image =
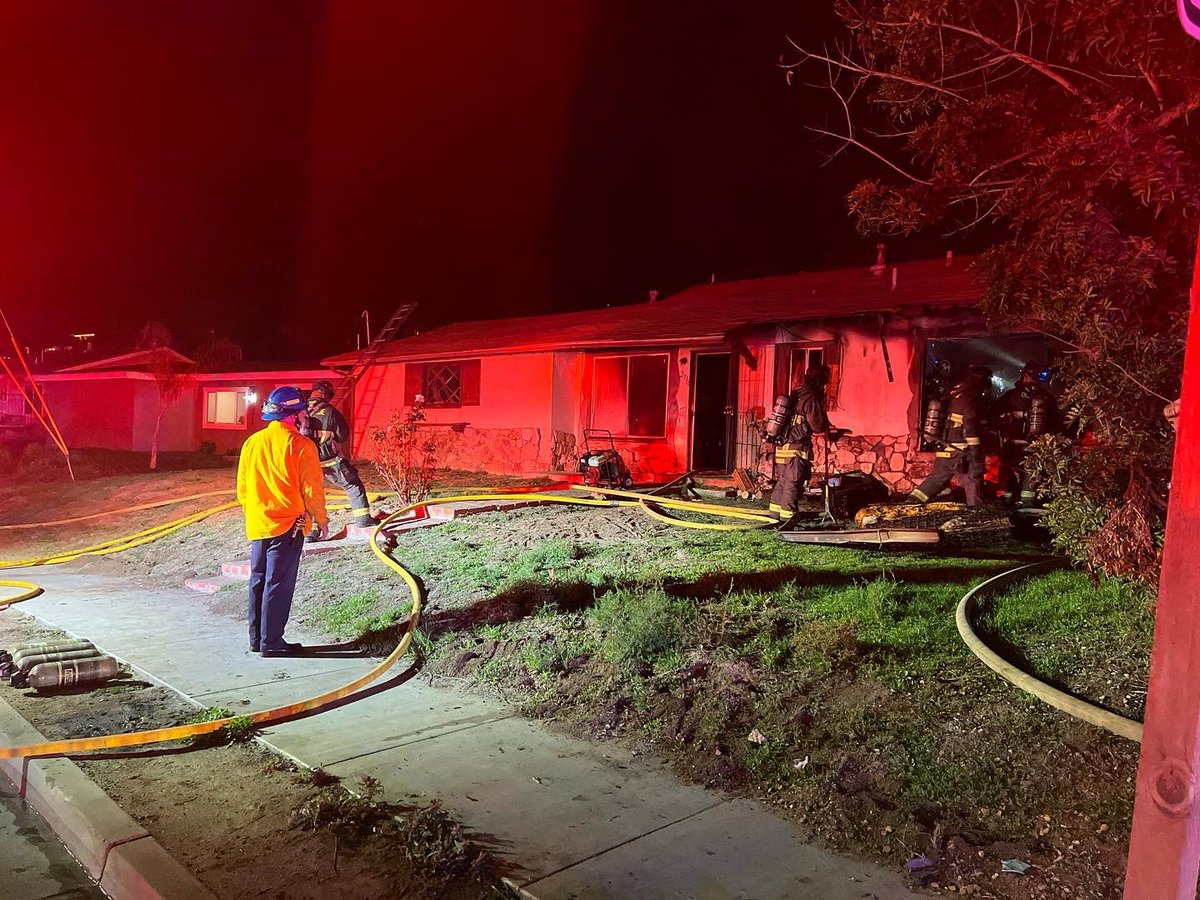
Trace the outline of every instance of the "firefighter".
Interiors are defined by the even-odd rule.
[[[799,500],[812,473],[813,434],[822,434],[832,441],[845,432],[831,426],[826,413],[826,387],[830,380],[831,372],[828,366],[816,363],[806,371],[802,385],[792,392],[792,417],[782,437],[784,441],[776,445],[774,452],[776,482],[771,495],[770,510],[783,520],[789,519],[799,511]]]
[[[927,415],[923,438],[939,447],[932,472],[909,496],[910,502],[925,503],[936,497],[956,476],[962,484],[968,507],[980,506],[983,502],[983,485],[985,466],[982,423],[985,401],[991,386],[991,370],[981,366],[972,366],[965,377],[951,389],[945,400],[945,418],[931,423],[934,417]]]
[[[1008,501],[1016,500],[1018,506],[1031,506],[1037,497],[1023,468],[1024,457],[1029,443],[1041,435],[1056,432],[1058,425],[1058,412],[1055,398],[1042,384],[1042,368],[1032,362],[1025,365],[1014,388],[1002,395],[993,409],[992,418],[997,427],[1001,445],[1000,454],[1006,476],[1003,498]],[[1016,495],[1014,499],[1014,483],[1016,487]]]
[[[313,384],[308,400],[309,427],[308,434],[317,445],[320,462],[326,481],[344,490],[349,496],[353,525],[367,527],[375,524],[375,519],[371,515],[365,489],[357,470],[342,453],[342,447],[349,440],[349,427],[343,415],[330,404],[336,392],[330,381],[322,379]]]

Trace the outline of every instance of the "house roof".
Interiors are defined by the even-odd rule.
[[[902,264],[877,277],[867,268],[844,269],[693,286],[659,301],[576,312],[507,319],[460,322],[390,342],[379,355],[379,362],[582,348],[620,347],[696,342],[722,338],[738,328],[763,324],[852,317],[857,315],[970,306],[978,302],[982,292],[966,258],[947,265],[943,259]],[[327,366],[351,366],[360,354],[343,353],[323,360]]]
[[[113,370],[134,370],[144,367],[149,368],[153,366],[156,356],[165,354],[171,362],[189,367],[197,365],[194,361],[170,348],[164,347],[155,348],[135,351],[60,369],[60,373],[68,373]]]

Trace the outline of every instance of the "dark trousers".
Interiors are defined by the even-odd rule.
[[[251,572],[248,595],[248,619],[250,644],[265,649],[282,649],[284,631],[290,613],[304,538],[302,527],[294,527],[279,537],[251,541]]]
[[[327,482],[345,491],[348,495],[351,507],[350,513],[352,518],[360,518],[370,516],[370,511],[365,489],[357,470],[352,464],[344,459],[339,459],[335,465],[322,467]]]
[[[799,498],[812,474],[812,460],[798,456],[791,456],[784,461],[776,463],[776,482],[771,493],[770,510],[781,517],[789,517],[797,511]]]
[[[984,458],[982,451],[953,451],[947,456],[938,456],[931,473],[913,492],[912,497],[922,502],[927,502],[933,499],[957,476],[963,487],[967,505],[972,507],[981,505],[983,501]]]

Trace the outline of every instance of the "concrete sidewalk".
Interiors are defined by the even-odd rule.
[[[498,703],[411,678],[330,711],[267,729],[264,742],[301,763],[340,775],[351,788],[364,774],[379,779],[390,800],[441,798],[446,809],[471,828],[497,837],[518,869],[512,879],[527,895],[539,898],[656,898],[885,900],[911,896],[901,875],[830,854],[803,842],[793,827],[757,804],[681,783],[664,767],[610,745],[599,745],[554,734]],[[241,714],[311,696],[344,683],[371,666],[374,661],[336,656],[264,660],[246,650],[245,625],[209,610],[204,596],[190,591],[149,591],[124,581],[66,567],[8,571],[6,577],[33,580],[46,589],[45,595],[13,609],[86,639],[152,679],[166,684],[201,706],[222,706]],[[289,627],[289,637],[316,642],[298,628]]]

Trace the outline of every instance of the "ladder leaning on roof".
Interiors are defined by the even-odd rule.
[[[341,388],[349,403],[351,426],[353,434],[352,441],[357,456],[361,449],[364,435],[358,435],[356,425],[360,424],[364,426],[370,421],[374,405],[377,401],[383,379],[381,374],[365,382],[362,396],[358,397],[358,384],[365,374],[374,366],[385,347],[397,334],[410,317],[417,305],[414,301],[400,305],[356,360],[351,369],[344,377]]]

